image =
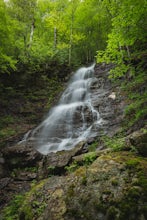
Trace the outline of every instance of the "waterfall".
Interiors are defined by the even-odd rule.
[[[95,125],[100,123],[101,121],[99,114],[93,107],[91,103],[90,94],[90,88],[91,84],[94,79],[94,65],[91,66],[86,68],[87,67],[80,68],[74,75],[70,81],[68,86],[61,97],[57,106],[51,109],[49,113],[47,118],[41,123],[37,129],[40,132],[37,136],[38,141],[37,146],[37,150],[43,154],[47,154],[51,152],[55,152],[63,150],[69,150],[73,148],[77,143],[88,138],[93,135],[92,129]]]
[[[94,74],[94,64],[89,67],[83,67],[76,71],[69,83],[67,88],[62,95],[59,101],[58,105],[51,109],[48,115],[44,121],[35,129],[34,133],[37,133],[37,150],[41,153],[45,155],[51,152],[55,152],[64,150],[68,150],[72,149],[75,145],[81,141],[85,140],[90,137],[94,136],[94,131],[97,125],[101,124],[101,119],[98,112],[94,108],[92,105],[91,100],[90,86],[95,79]]]

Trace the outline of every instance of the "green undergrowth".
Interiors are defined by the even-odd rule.
[[[21,195],[15,195],[15,197],[10,201],[9,205],[5,208],[4,209],[2,213],[2,220],[15,220],[19,219],[18,216],[18,211],[24,200],[25,196],[20,194]]]
[[[39,183],[33,183],[30,191],[24,194],[19,194],[14,196],[14,197],[7,206],[3,209],[2,214],[2,220],[18,220],[23,219],[27,220],[38,219],[38,217],[42,214],[44,210],[47,205],[45,200],[43,192],[41,190],[46,181],[47,180],[44,180]],[[32,200],[33,197],[35,197],[36,198]]]
[[[73,161],[70,165],[66,166],[65,169],[68,173],[71,173],[75,171],[81,167],[81,166],[85,167],[83,166],[87,167],[93,163],[96,159],[97,157],[96,152],[90,152],[82,155],[84,156],[80,159],[82,160],[77,161]]]
[[[99,145],[99,140],[96,139],[93,143],[88,146],[88,150],[91,152],[95,151],[96,149]]]
[[[65,167],[65,170],[69,173],[73,172],[77,169],[79,168],[79,164],[75,161],[73,162],[69,165]]]
[[[110,148],[112,148],[113,151],[119,151],[124,150],[125,146],[125,142],[124,138],[114,137],[112,138],[108,136],[104,136],[103,138],[102,136],[102,139],[104,143],[105,147]]]
[[[127,129],[135,125],[136,124],[140,124],[140,126],[146,125],[145,124],[145,120],[147,116],[147,91],[146,87],[147,83],[147,77],[146,70],[143,70],[139,67],[138,66],[134,75],[131,79],[126,79],[122,87],[122,89],[125,93],[125,94],[128,98],[128,105],[125,110],[125,119],[124,124],[126,128]]]
[[[22,118],[18,115],[19,116],[9,115],[4,116],[6,115],[2,116],[0,116],[0,146],[1,144],[4,140],[8,140],[12,138],[10,137],[15,137],[18,135],[16,134],[23,133],[25,130],[26,122],[22,116]]]
[[[90,165],[91,164],[95,161],[97,157],[95,152],[91,152],[87,154],[84,156],[83,164],[86,166]]]
[[[38,124],[43,117],[43,115],[47,113],[53,102],[55,102],[59,97],[60,92],[64,89],[63,83],[55,78],[50,79],[46,77],[44,77],[39,85],[28,87],[29,88],[19,85],[19,87],[15,85],[5,87],[1,92],[0,115],[0,145],[3,146],[3,142],[15,137],[21,135]]]

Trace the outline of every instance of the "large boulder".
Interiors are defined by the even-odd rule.
[[[65,173],[65,167],[71,163],[72,159],[74,156],[82,154],[83,151],[85,151],[84,148],[86,143],[83,141],[79,142],[74,148],[68,151],[60,151],[56,153],[50,153],[47,155],[42,157],[44,158],[39,162],[38,178],[41,179],[47,177],[51,175],[60,175],[64,173]]]
[[[147,155],[147,130],[145,129],[141,129],[141,130],[133,132],[130,136],[129,139],[130,139],[130,143],[134,146],[135,146],[135,147],[139,153],[140,155],[141,153],[141,155],[146,157]]]
[[[53,220],[103,220],[120,219],[137,220],[146,219],[145,200],[146,202],[145,175],[145,168],[147,165],[145,160],[136,157],[130,153],[126,152],[116,153],[110,153],[102,155],[95,160],[89,167],[85,166],[78,167],[74,172],[64,176],[52,176],[38,183],[26,197],[17,214],[21,220],[26,218],[29,220],[33,219],[44,220],[52,219]],[[142,173],[139,171],[142,170]]]
[[[9,169],[18,168],[28,167],[35,166],[38,161],[41,160],[42,156],[38,151],[34,149],[34,148],[31,144],[27,143],[29,144],[21,143],[23,144],[18,144],[10,147],[6,147],[3,151],[3,155],[5,159],[5,163],[8,167]]]

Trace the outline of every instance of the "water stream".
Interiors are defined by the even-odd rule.
[[[72,77],[66,89],[62,95],[57,106],[56,106],[50,110],[46,118],[37,128],[32,131],[27,133],[24,138],[20,143],[24,142],[29,137],[31,132],[31,138],[35,138],[38,151],[43,154],[46,155],[51,152],[55,152],[65,150],[69,150],[73,148],[77,144],[81,141],[83,141],[95,136],[98,129],[97,128],[101,125],[103,120],[101,119],[97,110],[93,106],[91,100],[91,95],[90,88],[92,84],[96,79],[94,76],[94,64],[89,67],[83,67],[76,71]]]
[[[94,74],[94,65],[91,66],[86,68],[87,67],[80,68],[73,76],[69,83],[67,88],[62,95],[59,101],[58,105],[51,109],[47,117],[33,132],[34,136],[37,132],[37,150],[41,153],[45,155],[51,152],[55,152],[63,150],[69,150],[73,148],[77,143],[90,137],[95,136],[96,127],[100,125],[102,121],[100,117],[98,112],[96,111],[92,105],[91,100],[90,86],[95,79]]]

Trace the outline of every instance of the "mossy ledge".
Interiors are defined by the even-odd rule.
[[[24,219],[27,220],[38,219],[49,220],[47,219],[58,220],[77,220],[75,219],[84,220],[92,219],[93,220],[105,219],[109,220],[113,219],[115,220],[119,219],[122,220],[129,219],[133,220],[140,219],[146,219],[147,207],[146,208],[147,188],[147,181],[146,177],[147,161],[145,158],[139,157],[135,154],[131,152],[121,151],[123,152],[110,152],[97,158],[92,164],[78,167],[75,171],[64,176],[52,176],[33,185],[31,190],[23,196],[23,201],[18,200],[17,209],[14,210],[13,202],[17,203],[15,198],[8,207],[4,209],[2,219],[5,220],[11,219],[20,220]]]

